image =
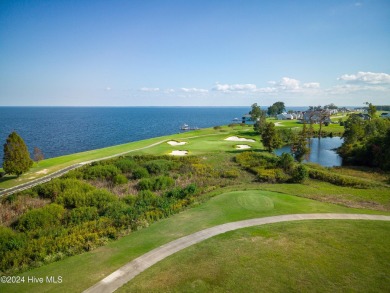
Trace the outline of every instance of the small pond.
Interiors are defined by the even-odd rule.
[[[310,138],[310,146],[311,150],[308,162],[314,162],[326,167],[338,166],[342,166],[342,158],[333,150],[341,146],[343,139],[339,137],[328,137],[324,138]],[[283,152],[290,153],[290,146],[285,146],[281,148],[274,151],[277,155],[281,155]]]

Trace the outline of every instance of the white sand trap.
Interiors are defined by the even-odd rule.
[[[282,123],[281,122],[277,122],[273,124],[275,124],[275,126],[282,126]]]
[[[248,145],[236,145],[236,147],[235,145],[236,149],[248,149],[252,148]]]
[[[37,174],[47,174],[48,173],[48,169],[44,169],[42,170],[35,173]]]
[[[179,156],[184,156],[188,154],[188,151],[184,151],[176,150],[174,152],[173,150],[170,154],[170,155]]]
[[[179,146],[187,144],[187,142],[183,142],[171,141],[166,142],[172,146]]]
[[[255,142],[255,140],[251,139],[244,138],[240,138],[236,136],[231,136],[233,137],[229,137],[224,140],[231,141],[236,141],[243,142],[241,141],[250,142]]]

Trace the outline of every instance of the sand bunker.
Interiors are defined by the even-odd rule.
[[[170,155],[179,156],[184,156],[188,154],[188,151],[184,151],[176,150],[174,152],[173,150],[170,154]]]
[[[171,141],[166,142],[172,146],[179,146],[187,144],[187,142],[183,142]]]
[[[240,138],[236,136],[231,136],[233,137],[229,137],[224,140],[231,141],[238,141],[242,142],[240,141],[251,142],[255,142],[255,140],[251,139],[244,138]]]
[[[236,147],[235,145],[236,149],[248,149],[252,148],[248,145],[236,145]]]
[[[35,173],[37,174],[47,174],[48,173],[48,169],[44,169],[42,170]]]

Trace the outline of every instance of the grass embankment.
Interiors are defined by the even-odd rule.
[[[218,129],[209,128],[166,136],[149,139],[105,148],[63,156],[43,160],[36,164],[26,173],[19,177],[8,175],[0,179],[0,188],[8,188],[40,178],[72,165],[85,162],[102,159],[123,154],[136,152],[142,149],[146,149],[155,144],[158,144],[153,149],[152,153],[161,154],[168,154],[173,150],[188,150],[193,156],[207,152],[214,152],[224,150],[234,150],[233,146],[238,142],[229,142],[222,140],[229,135],[241,135],[253,137],[252,126],[248,126],[222,127]],[[192,141],[191,145],[178,146],[173,147],[164,142],[170,140],[178,140],[187,142]],[[206,141],[204,137],[210,137]],[[257,144],[257,148],[262,145]],[[254,139],[260,140],[258,137]]]
[[[390,278],[388,274],[390,267],[390,236],[389,231],[390,223],[383,222],[351,221],[306,221],[308,222],[274,224],[263,226],[243,229],[223,234],[183,250],[157,264],[122,287],[116,292],[388,292]]]
[[[63,280],[62,284],[26,284],[0,284],[1,291],[8,292],[78,292],[89,287],[113,271],[135,258],[161,245],[178,238],[212,226],[234,221],[269,216],[296,213],[319,213],[323,212],[344,213],[367,213],[376,214],[381,213],[376,211],[353,209],[340,206],[297,197],[282,193],[258,190],[236,191],[232,187],[224,189],[224,193],[220,190],[214,192],[215,196],[205,203],[153,224],[149,227],[133,233],[107,245],[90,252],[75,256],[20,274],[26,278],[30,276],[40,277],[53,276],[62,276]],[[354,253],[358,253],[364,248],[360,247]],[[366,266],[362,259],[361,267]],[[383,243],[383,238],[377,243]],[[253,188],[249,184],[247,188]],[[240,185],[240,189],[246,188]],[[194,271],[198,269],[193,266]],[[307,240],[311,238],[307,235]],[[381,214],[390,214],[382,212]]]

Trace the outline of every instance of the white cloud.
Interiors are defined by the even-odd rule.
[[[300,81],[292,78],[285,77],[284,76],[280,82],[276,84],[280,89],[288,91],[295,91],[300,89]]]
[[[312,89],[316,89],[320,88],[320,83],[316,82],[311,82],[309,83],[305,83],[303,84],[303,88]]]
[[[220,84],[218,83],[211,89],[215,91],[226,92],[241,92],[254,91],[257,89],[256,85],[252,84],[231,84],[233,85],[225,84]]]
[[[303,83],[302,86],[300,81],[296,79],[288,77],[283,77],[280,81],[276,82],[277,81],[269,81],[268,84],[273,85],[267,89],[271,89],[273,90],[268,92],[302,92],[310,90],[310,91],[315,90],[320,88],[320,83],[316,82],[313,82]]]
[[[378,92],[379,91],[384,91],[382,92],[388,91],[388,88],[387,88],[383,86],[363,85],[355,84],[345,84],[341,85],[337,85],[330,88],[325,91],[331,94],[349,94],[361,91],[369,91],[373,92],[374,91]]]
[[[140,91],[149,92],[156,92],[160,91],[160,88],[150,88],[144,87],[140,89]]]
[[[206,89],[190,88],[181,88],[181,91],[188,93],[206,93],[209,91]]]
[[[106,91],[110,91],[111,89],[111,87],[106,87],[105,89]]]
[[[377,84],[390,84],[390,75],[385,73],[384,73],[362,72],[362,71],[355,74],[350,74],[352,75],[345,74],[338,78],[338,80],[340,80],[345,81],[350,83],[351,82],[361,83],[372,84],[376,85]]]
[[[173,93],[176,91],[173,89],[166,89],[165,88],[164,93]]]

